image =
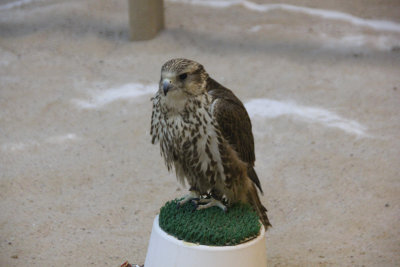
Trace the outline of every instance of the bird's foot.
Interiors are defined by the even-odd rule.
[[[190,191],[188,195],[184,196],[184,198],[182,200],[178,201],[177,206],[178,208],[182,206],[188,202],[193,200],[195,201],[200,199],[200,195],[196,192],[194,191]]]
[[[215,206],[220,208],[225,212],[227,211],[227,207],[220,201],[213,198],[203,198],[201,199],[191,201],[197,206],[196,208],[197,210],[206,209]]]

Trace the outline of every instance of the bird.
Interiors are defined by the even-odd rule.
[[[265,228],[271,227],[267,214],[267,210],[261,202],[258,194],[263,192],[260,181],[254,168],[255,164],[254,139],[252,132],[251,120],[243,104],[233,92],[210,77],[203,65],[193,60],[182,58],[175,58],[167,61],[161,68],[161,76],[156,94],[151,98],[152,104],[152,109],[150,135],[152,144],[159,144],[161,153],[168,171],[175,169],[177,179],[183,186],[187,182],[189,186],[189,193],[178,202],[179,207],[190,201],[194,203],[197,210],[216,206],[225,211],[232,205],[236,203],[249,203],[256,212]]]

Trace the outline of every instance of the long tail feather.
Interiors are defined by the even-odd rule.
[[[263,193],[263,191],[261,187],[260,181],[257,174],[254,169],[253,167],[249,167],[247,171],[249,177],[257,187],[260,191],[262,195]]]
[[[267,214],[267,210],[262,204],[259,198],[256,188],[253,186],[252,186],[248,193],[248,199],[249,203],[253,206],[266,230],[268,229],[268,227],[272,226],[269,221]]]

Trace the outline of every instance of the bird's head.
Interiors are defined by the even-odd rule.
[[[188,59],[179,58],[175,59],[172,59],[166,62],[162,67],[161,72],[161,76],[159,88],[164,95],[165,96],[169,95],[173,97],[182,96],[188,97],[189,96],[195,96],[200,94],[206,91],[206,83],[208,75],[202,65],[194,61]]]

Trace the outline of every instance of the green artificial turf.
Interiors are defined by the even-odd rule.
[[[168,202],[161,208],[159,218],[159,224],[162,229],[169,234],[187,242],[197,243],[202,245],[221,246],[236,245],[257,237],[259,233],[261,225],[258,216],[253,210],[250,205],[238,203],[229,207],[227,212],[223,212],[220,208],[216,207],[200,210],[195,210],[193,204],[189,202],[178,208],[177,205],[178,200],[173,200]]]

